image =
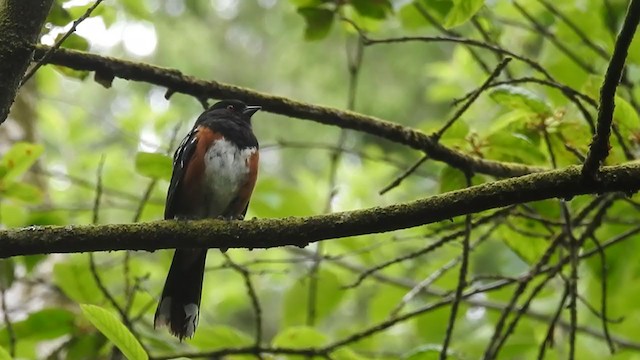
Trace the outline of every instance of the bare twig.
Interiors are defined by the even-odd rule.
[[[507,57],[500,62],[489,76],[485,81],[469,98],[465,104],[456,110],[455,114],[445,124],[440,130],[439,130],[430,136],[437,141],[441,138],[445,131],[450,128],[475,101],[479,97],[481,93],[485,91],[493,80],[499,76],[502,71],[508,64],[511,60],[511,58]]]
[[[608,269],[606,255],[603,247],[598,239],[597,239],[593,233],[590,238],[594,244],[600,257],[601,271],[600,270],[601,284],[601,315],[603,331],[608,346],[611,354],[615,353],[615,347],[611,338],[608,323],[607,308],[607,285]]]
[[[560,317],[564,308],[564,305],[568,296],[568,289],[566,286],[565,289],[550,323],[549,323],[547,332],[544,340],[540,344],[537,360],[543,360],[546,350],[547,346],[552,347],[554,342],[554,331]]]
[[[575,360],[575,355],[576,333],[578,315],[577,310],[578,286],[578,276],[579,256],[580,244],[573,234],[573,231],[571,217],[567,204],[562,200],[560,201],[562,213],[565,223],[565,235],[568,240],[570,255],[570,260],[571,274],[568,285],[570,320],[571,326],[569,332],[569,360]]]
[[[462,256],[457,286],[455,291],[455,295],[451,306],[451,310],[448,324],[440,353],[440,360],[446,360],[447,358],[449,345],[453,332],[458,310],[463,292],[467,285],[467,276],[470,247],[470,241],[472,225],[472,217],[470,213],[465,219],[465,231],[462,243]],[[471,186],[472,174],[466,173],[465,175],[467,188]],[[501,64],[507,64],[504,60]]]
[[[96,0],[93,5],[88,8],[83,15],[74,21],[70,29],[41,57],[37,61],[32,67],[25,75],[22,80],[21,85],[22,86],[27,82],[46,61],[56,49],[58,49],[67,38],[75,32],[78,25],[91,15],[91,14],[100,4],[104,0]]]
[[[262,310],[257,293],[251,279],[250,274],[246,268],[236,264],[226,252],[222,253],[229,265],[243,277],[247,291],[251,301],[254,312],[255,324],[255,347],[258,348],[261,346],[263,334],[262,323]],[[261,352],[255,354],[262,360]]]
[[[379,195],[383,195],[389,191],[397,187],[408,177],[412,174],[428,159],[428,155],[424,155],[410,167],[406,170],[399,176],[395,178],[392,182],[379,191]]]

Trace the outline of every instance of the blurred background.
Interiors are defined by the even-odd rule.
[[[173,69],[200,79],[218,81],[314,104],[357,111],[429,133],[439,129],[456,110],[453,101],[481,86],[502,58],[498,53],[449,42],[412,42],[366,46],[346,17],[373,39],[420,35],[468,37],[525,55],[546,69],[556,81],[595,98],[609,58],[599,55],[558,12],[566,17],[606,54],[610,53],[628,2],[619,0],[557,1],[552,10],[542,2],[427,0],[322,1],[318,0],[104,0],[62,46]],[[146,222],[161,219],[171,170],[168,159],[203,109],[198,99],[177,93],[166,99],[166,88],[116,78],[109,89],[98,84],[90,73],[45,64],[20,91],[7,121],[0,128],[0,153],[7,154],[18,146],[32,146],[41,155],[21,179],[26,185],[0,197],[0,222],[3,228],[43,225]],[[243,277],[216,249],[208,257],[199,328],[194,339],[180,343],[163,330],[152,330],[153,315],[173,251],[97,253],[92,265],[88,254],[27,256],[2,261],[4,329],[0,330],[0,346],[13,349],[16,358],[95,359],[113,357],[112,345],[81,316],[78,304],[95,304],[114,310],[152,355],[166,355],[252,345],[255,335],[255,310]],[[394,310],[413,311],[457,288],[460,242],[450,242],[434,251],[388,266],[354,287],[349,287],[369,268],[399,256],[411,254],[463,228],[464,218],[446,222],[397,232],[326,241],[303,249],[228,250],[231,260],[247,270],[260,303],[264,344],[285,347],[322,346],[394,317]],[[426,160],[396,188],[379,193],[423,156],[418,151],[366,134],[259,111],[252,119],[261,147],[260,171],[247,219],[311,215],[401,203],[465,187],[464,174],[441,163]],[[565,149],[565,143],[585,154],[591,135],[581,110],[557,89],[524,81],[484,93],[443,137],[441,143],[470,155],[552,168],[579,163],[574,153]],[[523,274],[545,249],[551,233],[563,227],[559,202],[551,200],[511,209],[508,217],[488,211],[489,220],[475,227],[471,239],[483,243],[472,251],[469,277],[484,277],[476,285]],[[435,359],[448,322],[450,306],[442,306],[344,347],[333,359]],[[452,342],[452,358],[478,358],[492,334],[499,311],[512,296],[513,285],[496,291],[479,293],[461,307]],[[636,279],[639,269],[635,242],[627,241],[609,257],[610,317],[626,319],[611,324],[614,334],[637,341]],[[543,317],[525,316],[501,353],[503,359],[534,359],[565,285],[558,278],[537,296],[531,310]],[[608,161],[617,164],[637,155],[637,85],[640,45],[636,38],[628,62],[629,86],[620,89],[616,119],[621,134]],[[93,2],[56,0],[40,40],[51,46]],[[603,240],[630,228],[636,221],[635,207],[623,201],[610,211],[607,225],[598,231]],[[589,303],[600,304],[602,272],[598,259],[582,263],[580,290]],[[601,359],[610,356],[602,336],[579,335],[579,359]],[[529,65],[513,60],[500,80],[543,76]],[[566,358],[567,330],[559,326],[556,333],[556,347],[547,352],[547,359]],[[580,323],[601,335],[600,318],[581,303]],[[401,301],[412,287],[436,273],[428,295]],[[636,345],[619,350],[614,359],[640,359]],[[582,208],[592,199],[580,197],[569,204],[572,211]],[[102,195],[98,213],[94,204],[99,182]],[[475,185],[494,178],[476,174]],[[545,133],[556,153],[549,154]],[[247,354],[227,358],[254,358]]]

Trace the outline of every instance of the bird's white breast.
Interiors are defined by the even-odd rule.
[[[240,188],[247,180],[249,172],[249,158],[258,150],[254,147],[241,149],[231,142],[223,138],[215,141],[205,154],[205,167],[204,182],[205,192],[209,201],[207,215],[212,217],[221,215],[231,202],[237,195]]]

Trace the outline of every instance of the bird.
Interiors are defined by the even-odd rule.
[[[251,116],[262,108],[258,106],[249,106],[239,100],[222,100],[211,106],[198,117],[192,129],[181,142],[173,157],[173,170],[167,194],[164,219],[188,220],[193,219],[218,218],[229,220],[242,220],[246,214],[251,196],[257,179],[259,156],[259,145],[251,126]],[[154,318],[154,328],[167,326],[170,333],[182,341],[193,336],[198,325],[203,279],[207,249],[176,249]]]

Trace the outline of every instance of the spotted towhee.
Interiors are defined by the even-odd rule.
[[[181,143],[175,153],[173,163],[173,172],[166,200],[164,219],[198,219],[209,218],[242,219],[246,213],[251,195],[256,181],[259,155],[258,150],[259,146],[251,125],[251,116],[261,108],[257,106],[248,106],[239,100],[225,100],[215,104],[199,116],[193,128]],[[154,326],[168,326],[171,333],[181,339],[193,336],[198,322],[204,271],[207,249],[179,249],[175,252],[154,319]]]

